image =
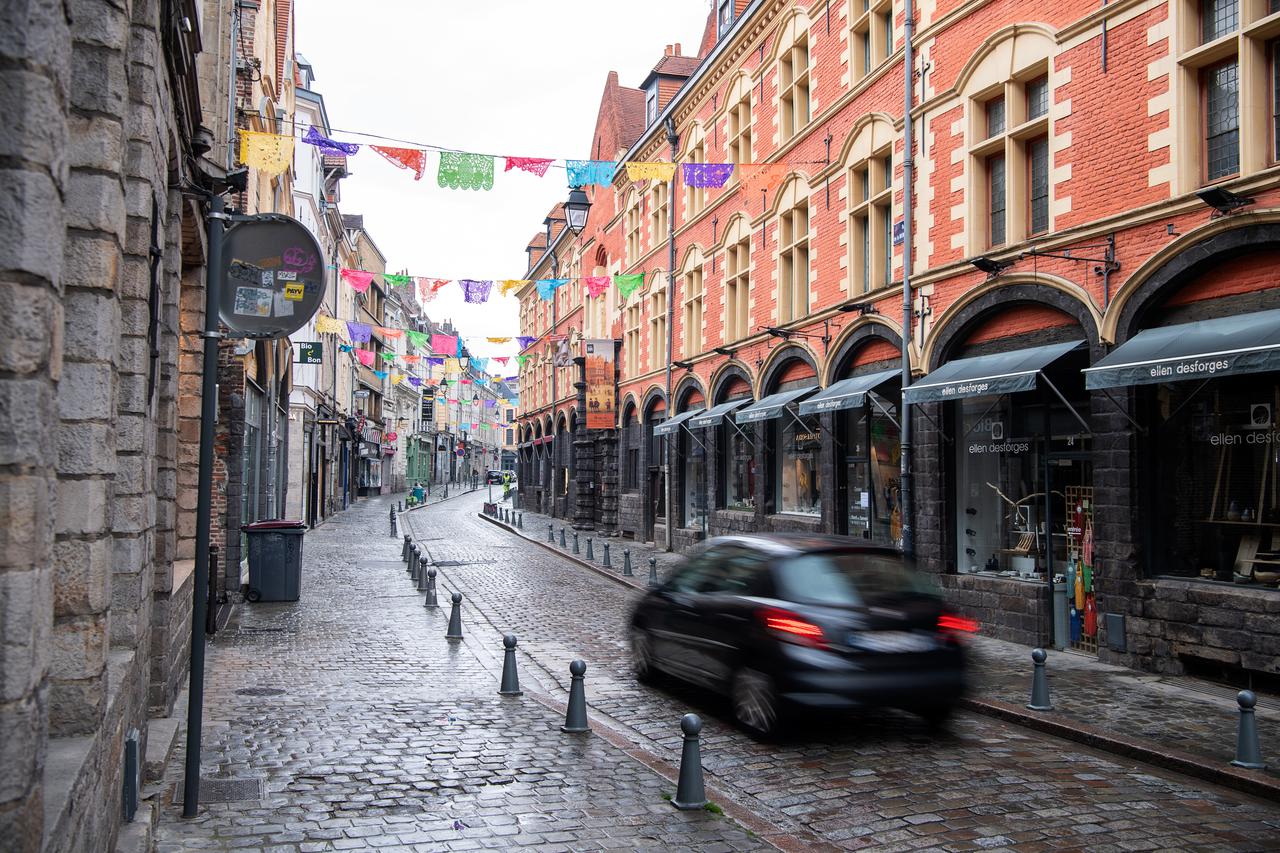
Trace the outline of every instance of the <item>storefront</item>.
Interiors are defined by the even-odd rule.
[[[744,428],[751,426],[754,435],[757,471],[764,475],[756,477],[757,519],[760,529],[815,532],[822,529],[823,503],[821,486],[823,428],[818,415],[800,415],[799,405],[819,390],[815,368],[809,358],[792,355],[776,362],[765,383],[770,392],[755,402],[741,408],[734,415],[735,424]]]
[[[734,529],[734,521],[754,520],[756,480],[755,447],[751,425],[739,426],[734,417],[739,410],[753,402],[750,387],[743,374],[735,371],[721,377],[715,392],[716,405],[690,419],[688,429],[701,438],[709,456],[715,462],[707,473],[706,500],[715,508],[710,526],[715,533]]]
[[[360,497],[380,494],[383,480],[383,461],[381,432],[378,428],[366,426],[362,433],[362,439],[358,446],[358,470],[357,486]]]
[[[672,478],[675,533],[672,542],[678,551],[705,537],[707,529],[707,452],[703,437],[689,428],[691,420],[705,411],[702,391],[690,384],[676,391],[677,414],[653,427],[653,439],[662,446],[658,454],[665,453],[671,461],[670,472]]]

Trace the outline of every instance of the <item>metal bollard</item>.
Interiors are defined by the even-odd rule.
[[[398,511],[403,513],[404,509],[403,501],[399,501],[398,504]]]
[[[428,569],[427,573],[427,589],[424,604],[424,608],[429,609],[438,609],[438,605],[436,581],[437,570],[433,567]]]
[[[590,728],[587,721],[584,682],[583,676],[586,670],[586,664],[581,660],[575,660],[570,663],[571,683],[570,692],[565,721],[561,728],[563,732],[576,733],[589,732]]]
[[[700,758],[700,745],[699,736],[703,723],[696,714],[690,713],[683,716],[680,723],[684,738],[676,794],[672,801],[672,805],[681,810],[698,810],[706,806],[707,802]]]
[[[554,544],[555,539],[554,534],[554,525],[549,523],[547,526],[548,530],[547,537],[547,542]]]
[[[460,592],[454,592],[451,597],[452,605],[450,617],[446,634],[446,639],[453,640],[460,640],[463,638],[461,622],[461,614],[460,610],[463,597]]]
[[[658,579],[656,563],[657,563],[655,556],[648,559],[649,567],[649,571],[648,584],[650,588],[658,586]]]
[[[1236,756],[1231,765],[1247,769],[1265,769],[1266,765],[1261,752],[1255,717],[1256,696],[1252,690],[1242,690],[1236,695],[1239,708],[1239,717]]]
[[[411,541],[411,536],[407,533],[403,535],[402,560],[407,562],[409,553],[409,549]]]
[[[513,634],[508,634],[503,637],[504,653],[504,661],[500,684],[499,695],[510,696],[518,696],[523,694],[519,686],[518,677],[516,655],[517,637]]]
[[[415,544],[413,566],[412,578],[415,584],[419,581],[418,580],[425,568],[425,561],[423,551],[421,547]]]
[[[448,490],[448,485],[447,483],[444,487],[442,499],[446,499],[449,497]]]
[[[572,553],[576,555],[580,554],[579,541],[579,536],[576,530],[573,534],[573,542]]]
[[[520,512],[517,518],[517,526],[519,529],[523,529],[523,512]]]
[[[426,560],[422,559],[419,563],[418,571],[415,579],[417,592],[426,592],[427,588],[427,577]]]
[[[559,546],[562,548],[566,548],[566,532],[563,526],[560,529]]]
[[[586,537],[586,559],[593,562],[594,558],[593,541],[592,537]]]
[[[624,549],[623,556],[623,567],[622,572],[623,576],[629,577],[633,576],[633,572],[631,560],[631,553],[629,549]]]
[[[397,527],[396,512],[394,508],[392,508],[389,513],[390,529],[390,534],[391,538],[396,538],[397,534]]]
[[[1050,696],[1045,669],[1046,653],[1043,649],[1037,648],[1032,651],[1034,667],[1031,700],[1026,707],[1031,710],[1044,711],[1053,710],[1050,700]]]
[[[603,555],[602,566],[605,568],[612,568],[610,554],[610,544],[606,542],[603,546]]]
[[[417,543],[410,545],[409,556],[406,568],[407,573],[411,578],[415,572],[418,549]]]

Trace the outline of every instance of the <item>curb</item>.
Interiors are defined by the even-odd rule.
[[[560,550],[559,548],[523,533],[507,524],[479,511],[478,517],[506,531],[519,538],[536,545],[569,561],[625,586],[647,592],[649,588],[647,584],[628,579],[620,574],[620,567],[617,574],[607,569]]]
[[[1234,767],[1225,762],[1219,765],[1193,754],[1117,734],[1083,723],[1031,712],[1016,705],[998,700],[965,697],[958,704],[968,710],[1115,754],[1214,783],[1254,796],[1280,802],[1280,781],[1257,772]]]
[[[472,494],[480,489],[474,489],[476,490],[464,491],[446,498],[440,498],[433,503],[427,502],[397,511],[397,515],[403,515],[413,511],[439,505],[439,504]]]

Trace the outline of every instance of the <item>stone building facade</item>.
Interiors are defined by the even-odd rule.
[[[0,94],[10,126],[3,143],[6,178],[0,197],[0,303],[14,327],[0,344],[0,757],[0,837],[15,851],[111,850],[121,827],[126,752],[147,747],[149,716],[166,714],[174,703],[189,638],[191,578],[180,557],[179,399],[191,390],[179,382],[179,308],[204,281],[201,207],[183,191],[208,177],[195,158],[206,151],[194,61],[202,46],[201,15],[194,2],[106,2],[72,0],[11,4],[0,41]]]
[[[529,279],[550,278],[549,253],[563,275],[646,273],[645,284],[624,300],[615,288],[592,300],[576,281],[544,300],[533,283],[521,292],[522,330],[534,338],[522,375],[522,491],[527,500],[601,531],[686,549],[706,537],[739,530],[829,532],[901,547],[910,533],[917,561],[986,632],[1030,644],[1049,642],[1130,666],[1259,682],[1280,677],[1280,515],[1274,454],[1277,366],[1269,360],[1280,293],[1273,280],[1280,184],[1273,81],[1280,16],[1267,4],[1162,0],[1032,7],[1006,0],[917,4],[912,152],[903,150],[903,25],[901,4],[738,0],[717,5],[686,81],[675,92],[656,74],[631,91],[610,77],[589,155],[600,160],[735,163],[723,189],[630,179],[620,167],[609,186],[586,187],[593,206],[582,231],[541,235],[529,244]],[[583,375],[552,365],[558,337],[619,340],[616,428],[583,435],[570,385]],[[561,470],[577,471],[573,489],[617,498],[617,518],[577,517],[553,489]],[[901,412],[910,403],[913,499],[902,507]],[[912,303],[903,310],[904,193],[912,197]],[[616,470],[598,464],[596,447],[616,446]],[[655,103],[630,124],[617,105]],[[762,164],[777,170],[744,190],[744,178]]]

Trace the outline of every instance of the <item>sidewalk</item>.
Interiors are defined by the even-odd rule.
[[[403,540],[386,535],[391,496],[367,499],[305,537],[302,601],[241,606],[208,647],[199,816],[181,820],[182,754],[175,750],[159,793],[161,814],[156,851],[247,849],[307,853],[330,850],[615,849],[764,850],[768,845],[741,825],[707,810],[679,812],[666,800],[676,792],[671,779],[638,761],[604,737],[561,733],[563,714],[531,673],[520,672],[524,697],[497,696],[502,660],[501,637],[463,607],[464,640],[450,643],[444,636],[450,610],[445,589],[440,610],[425,610],[399,558]]]
[[[1280,703],[1274,695],[1259,695],[1256,718],[1266,770],[1244,770],[1230,765],[1235,753],[1238,708],[1235,689],[1192,678],[1163,676],[1105,664],[1078,653],[1049,651],[1047,669],[1053,712],[1028,711],[1032,670],[1030,648],[980,635],[972,640],[973,690],[965,702],[965,708],[1261,796],[1280,801]],[[567,521],[524,511],[522,530],[510,530],[590,569],[637,589],[647,588],[650,556],[657,559],[658,578],[662,578],[681,558],[647,543],[598,536],[579,530],[579,555],[572,554],[572,529]],[[630,550],[634,577],[622,577],[622,551]],[[604,542],[611,544],[612,569],[602,568]],[[586,537],[593,536],[594,562],[586,561]],[[559,548],[560,528],[565,528],[567,548]],[[547,525],[553,526],[555,543],[547,542]]]

